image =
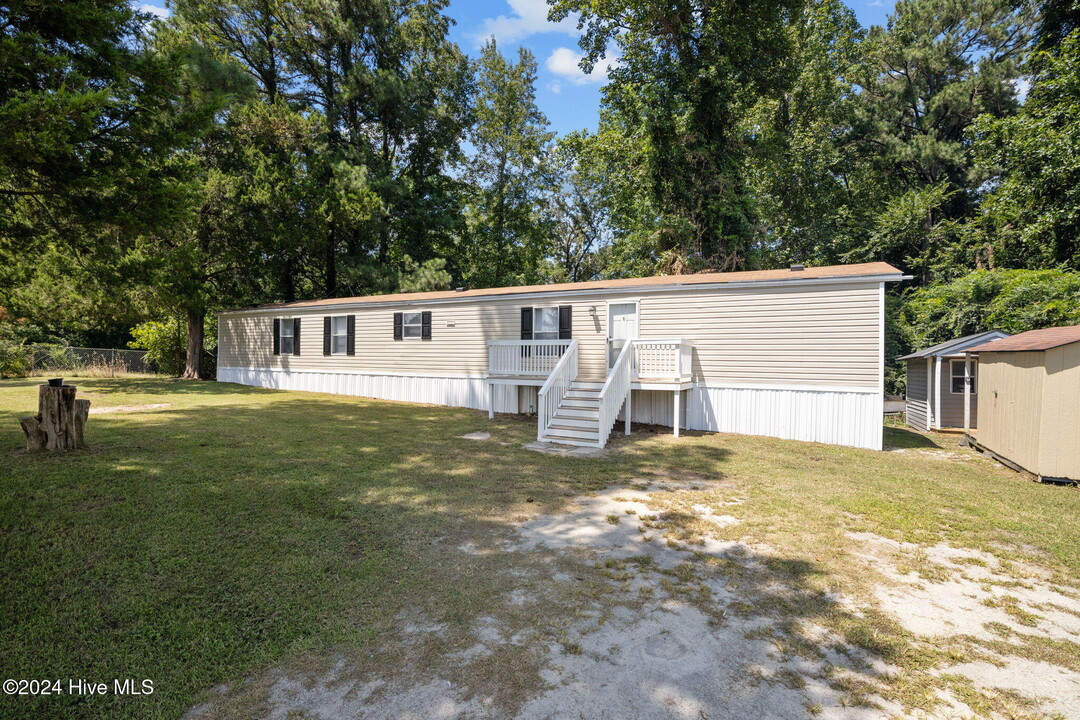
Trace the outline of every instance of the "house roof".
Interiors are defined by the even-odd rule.
[[[777,282],[889,276],[887,280],[900,280],[904,277],[898,269],[884,262],[832,266],[810,267],[800,270],[786,269],[659,276],[526,286],[514,286],[471,290],[404,293],[265,304],[233,311],[238,312],[269,309],[299,309],[315,307],[377,303],[420,303],[428,301],[503,296],[538,293],[565,293],[583,291],[606,290],[755,282]]]
[[[902,361],[932,357],[947,356],[960,353],[975,345],[1002,338],[1008,338],[1010,334],[999,330],[991,330],[947,341],[910,354],[898,359]]]
[[[1010,352],[1043,351],[1080,341],[1080,325],[1055,327],[1029,331],[969,348],[968,352]]]

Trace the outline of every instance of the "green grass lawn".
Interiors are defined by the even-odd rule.
[[[535,421],[465,410],[165,379],[87,379],[74,382],[95,407],[168,403],[167,407],[91,415],[85,434],[91,448],[67,455],[26,455],[17,418],[34,412],[38,380],[0,380],[0,524],[2,563],[0,667],[5,678],[152,679],[156,692],[145,698],[0,697],[0,718],[176,718],[213,685],[237,680],[284,662],[333,650],[360,651],[375,646],[403,611],[419,608],[443,622],[465,624],[483,613],[494,583],[481,562],[463,561],[455,548],[472,538],[506,533],[517,517],[562,505],[577,495],[635,479],[729,479],[747,499],[739,534],[820,566],[823,577],[844,573],[845,531],[862,530],[930,545],[942,540],[1043,564],[1068,582],[1080,582],[1080,491],[1035,484],[980,458],[945,459],[924,453],[952,442],[889,427],[885,444],[909,448],[904,453],[882,453],[753,437],[690,433],[679,439],[645,431],[617,441],[605,460],[545,456],[520,447],[535,437]],[[464,441],[457,436],[482,429],[494,435],[489,442]]]

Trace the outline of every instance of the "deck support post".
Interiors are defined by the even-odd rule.
[[[673,423],[674,429],[674,437],[678,438],[680,433],[681,417],[680,419],[681,411],[681,390],[676,389],[673,394],[674,396],[674,419]]]
[[[493,420],[495,413],[494,409],[495,401],[495,383],[488,383],[489,391],[489,401],[488,418]]]
[[[631,404],[632,390],[628,390],[627,393],[625,403],[625,421],[624,434],[628,436],[631,434]]]

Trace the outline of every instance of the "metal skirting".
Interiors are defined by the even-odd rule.
[[[682,429],[756,435],[880,450],[882,446],[882,420],[883,398],[877,391],[764,387],[726,387],[700,384],[682,392]],[[280,389],[328,393],[487,410],[490,387],[485,377],[464,377],[335,373],[254,368],[220,367],[217,374],[220,381]],[[674,414],[673,390],[633,390],[632,421],[672,427]],[[530,402],[515,385],[495,385],[495,412],[506,413],[528,412],[536,408],[523,407],[519,399]]]
[[[822,391],[799,389],[699,386],[682,393],[682,427],[691,430],[757,435],[880,450],[882,446],[882,397],[875,392]],[[672,425],[674,414],[673,391],[634,391],[632,402],[633,421],[668,426]]]
[[[303,371],[292,371],[264,368],[219,367],[217,373],[218,381],[271,388],[348,395],[380,399],[488,410],[489,386],[484,377],[425,376],[413,375],[383,375],[335,372]],[[515,386],[504,385],[495,387],[495,412],[518,413],[518,392]]]

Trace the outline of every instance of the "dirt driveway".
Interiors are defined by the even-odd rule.
[[[455,546],[466,567],[499,576],[502,595],[467,623],[433,622],[419,609],[401,614],[395,634],[365,659],[340,655],[276,670],[189,712],[188,717],[228,717],[238,707],[275,720],[366,718],[666,719],[671,718],[883,718],[1051,717],[1080,718],[1080,665],[1073,640],[1080,635],[1080,594],[1039,567],[1001,561],[992,554],[940,545],[921,547],[862,532],[846,533],[851,582],[822,583],[822,570],[809,561],[784,558],[770,548],[739,539],[741,495],[735,486],[706,480],[682,485],[640,481],[578,499],[567,513],[521,517],[512,532],[470,538]]]

